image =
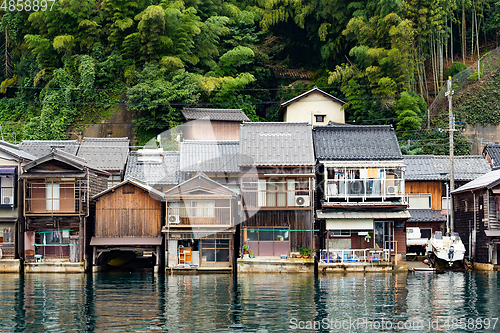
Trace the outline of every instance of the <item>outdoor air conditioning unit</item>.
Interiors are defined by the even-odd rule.
[[[7,205],[12,205],[14,202],[14,197],[12,196],[3,196],[2,199],[2,204]]]
[[[179,215],[168,215],[168,220],[169,224],[178,224],[180,223],[180,219]]]
[[[386,193],[388,196],[392,196],[397,195],[399,190],[398,186],[387,186]]]
[[[304,196],[295,196],[295,206],[299,206],[304,207],[310,206],[310,197],[306,195],[302,195]]]

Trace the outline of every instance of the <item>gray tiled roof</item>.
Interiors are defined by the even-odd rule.
[[[453,191],[450,193],[456,193],[483,188],[487,187],[489,188],[497,185],[500,181],[500,168],[489,172],[475,179]]]
[[[218,172],[236,173],[239,172],[238,163],[239,141],[213,141],[187,140],[179,144],[180,160],[180,170],[184,172],[196,172],[200,171],[205,173]]]
[[[240,109],[224,109],[202,108],[185,108],[181,111],[183,115],[186,120],[193,120],[204,119],[220,121],[235,121],[240,122],[245,121],[249,121],[249,119],[244,112]]]
[[[20,149],[19,149],[18,145],[14,145],[10,143],[0,140],[0,151],[4,151],[6,153],[14,156],[21,159],[29,160],[34,161],[37,157],[24,151]]]
[[[180,179],[179,164],[179,151],[171,152],[167,151],[163,152],[163,163],[140,163],[138,157],[138,153],[134,151],[129,153],[129,157],[127,163],[124,180],[133,179],[143,182],[150,186],[157,185],[174,185],[178,184]]]
[[[125,165],[129,149],[129,144],[130,140],[127,138],[84,138],[81,143],[78,151],[77,156],[84,158],[99,169],[109,171],[122,171],[125,169]]]
[[[446,181],[450,179],[450,161],[448,156],[420,155],[404,155],[404,162],[406,166],[405,180],[409,181],[426,180],[439,180]],[[454,156],[454,178],[458,181],[470,181],[479,177],[487,173],[491,170],[489,163],[481,155],[475,155],[471,156]]]
[[[410,222],[445,222],[446,220],[446,216],[442,214],[443,213],[439,210],[408,210],[409,214],[410,212],[411,218],[407,221]]]
[[[76,156],[80,143],[76,140],[24,140],[18,145],[21,150],[37,157],[38,158],[46,155],[50,153],[53,148],[69,153]]]
[[[368,161],[383,160],[402,160],[402,156],[395,132],[391,125],[365,126],[339,125],[330,126],[314,127],[313,131],[314,147],[317,160],[339,161],[370,160]]]
[[[483,152],[483,154],[488,154],[492,161],[494,167],[500,166],[500,145],[498,144],[488,144],[484,147]]]
[[[280,122],[268,123],[263,122],[261,123],[245,123],[241,125],[240,134],[240,154],[239,165],[244,166],[311,166],[315,164],[312,138],[310,125],[306,123],[284,123]]]

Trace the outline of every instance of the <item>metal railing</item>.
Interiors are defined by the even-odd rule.
[[[227,226],[232,225],[231,207],[169,207],[167,211],[167,220],[170,226],[180,225],[182,226],[193,225],[222,225]]]
[[[346,263],[365,262],[371,262],[375,263],[383,261],[389,261],[390,255],[390,249],[338,249],[320,250],[320,262],[325,263],[341,263],[348,262]]]
[[[312,197],[312,191],[308,190],[244,190],[242,193],[243,200],[245,207],[280,207],[284,208],[297,207],[311,207],[313,202]]]
[[[404,179],[372,179],[369,178],[365,179],[347,179],[337,180],[329,179],[325,180],[325,199],[334,198],[342,198],[346,199],[353,198],[360,198],[364,199],[369,198],[404,198],[405,195],[404,190]]]

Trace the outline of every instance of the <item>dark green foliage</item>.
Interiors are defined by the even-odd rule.
[[[451,66],[444,71],[444,76],[447,80],[448,77],[451,77],[457,74],[463,70],[468,68],[468,66],[460,62],[454,62]]]

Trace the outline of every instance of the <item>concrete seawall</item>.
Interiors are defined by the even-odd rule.
[[[18,259],[3,259],[1,260],[0,261],[0,273],[20,273],[22,268],[21,261]]]
[[[84,263],[54,262],[43,262],[41,263],[25,263],[24,268],[26,273],[85,273],[84,267]]]

